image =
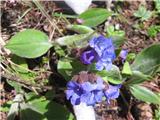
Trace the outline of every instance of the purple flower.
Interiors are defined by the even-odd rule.
[[[94,105],[94,104],[102,101],[102,97],[104,96],[103,88],[104,90],[105,86],[103,83],[103,80],[99,77],[98,76],[96,83],[92,84],[88,82],[87,81],[88,85],[87,87],[85,83],[85,88],[84,86],[82,87],[86,90],[87,89],[90,91],[85,94],[83,94],[81,98],[83,99],[81,101],[86,103],[88,105]],[[91,88],[93,89],[90,89]]]
[[[108,49],[112,47],[113,47],[112,40],[111,38],[105,38],[104,36],[100,35],[99,37],[91,39],[89,42],[90,47],[91,47],[96,51],[99,56],[101,56],[105,48],[106,49],[107,48]]]
[[[106,70],[110,70],[112,66],[112,62],[116,57],[116,55],[115,55],[113,47],[109,48],[111,49],[105,49],[100,57],[98,58],[98,62],[96,64],[96,69],[100,71],[104,69],[105,67]]]
[[[114,99],[119,97],[119,88],[122,86],[120,85],[115,86],[109,85],[109,88],[104,92],[106,99],[107,97],[107,102],[110,103],[110,99]]]
[[[92,49],[93,50],[89,50],[82,53],[81,57],[81,61],[85,64],[90,64],[94,61],[96,54],[94,50]]]
[[[105,68],[106,70],[110,70],[112,66],[112,62],[116,57],[113,44],[112,41],[112,39],[110,38],[105,38],[105,37],[101,35],[102,36],[100,36],[96,38],[91,39],[89,43],[90,47],[91,47],[97,52],[98,56],[99,57],[95,57],[97,58],[96,69],[100,71],[104,69]]]
[[[128,52],[128,50],[122,50],[121,49],[120,56],[121,57],[123,64],[127,56]]]
[[[92,90],[92,91],[85,94],[83,94],[81,98],[82,98],[81,101],[82,102],[84,102],[88,105],[96,105],[94,104],[102,101],[102,96],[103,98],[104,94],[102,90]]]
[[[69,81],[67,85],[66,96],[68,101],[70,98],[71,104],[76,105],[80,104],[80,99],[81,95],[85,92],[81,86],[81,85],[74,81]]]
[[[104,87],[103,80],[99,77],[97,80],[97,82],[92,84],[93,83],[87,82],[83,82],[85,83],[80,84],[74,81],[69,81],[67,85],[66,96],[68,100],[70,100],[72,105],[77,105],[81,103],[81,102],[85,102],[88,105],[93,105],[97,102],[101,102],[102,98],[104,95],[103,90],[105,86]]]

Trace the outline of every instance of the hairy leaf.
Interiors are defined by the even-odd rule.
[[[79,15],[79,18],[83,20],[84,22],[82,24],[90,27],[94,27],[104,22],[108,17],[112,15],[112,13],[108,11],[106,10],[108,9],[98,8],[94,8],[90,9],[83,13]]]
[[[92,29],[89,27],[82,25],[68,25],[67,28],[68,29],[76,32],[82,34],[89,33],[93,33],[94,32],[93,29]]]
[[[160,97],[157,97],[159,96],[145,87],[143,87],[139,85],[132,85],[134,86],[130,86],[130,90],[134,97],[135,97],[140,100],[147,102],[153,103],[156,104],[160,104]]]
[[[122,80],[122,76],[121,75],[118,67],[114,65],[113,64],[111,70],[108,71],[104,70],[96,73],[98,74],[98,75],[102,77],[105,81],[115,84],[119,84],[123,82]]]
[[[139,53],[135,59],[135,60],[131,66],[131,69],[134,71],[139,71],[145,74],[154,74],[160,65],[160,57],[159,53],[160,49],[160,44],[157,44],[153,45],[145,49],[141,52]]]
[[[35,58],[40,56],[47,52],[52,46],[52,44],[48,42],[48,38],[47,35],[40,31],[32,29],[28,29],[18,33],[12,37],[6,45],[5,47],[9,49],[13,53],[21,57],[30,58]]]
[[[64,46],[69,46],[74,48],[75,47],[83,47],[87,46],[88,42],[88,41],[93,35],[93,33],[86,33],[86,34],[72,35],[65,36],[57,39],[56,41],[59,45]]]
[[[151,11],[146,11],[148,10],[144,7],[146,6],[141,6],[143,5],[139,6],[139,8],[134,14],[134,16],[139,17],[142,21],[147,20],[151,17],[152,14]]]

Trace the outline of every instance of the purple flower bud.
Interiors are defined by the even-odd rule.
[[[90,64],[94,61],[96,54],[94,50],[89,50],[84,52],[83,52],[81,56],[81,61],[85,64]]]
[[[128,52],[128,50],[121,50],[120,55],[119,56],[121,57],[123,64],[126,59]]]

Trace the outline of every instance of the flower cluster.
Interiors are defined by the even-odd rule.
[[[106,97],[107,103],[110,103],[110,100],[113,99],[118,98],[119,94],[119,89],[121,86],[122,85],[118,85],[112,86],[114,85],[109,85],[103,81],[101,77],[92,77],[92,75],[85,73],[85,74],[81,72],[78,76],[77,74],[76,77],[73,77],[73,80],[69,81],[67,85],[66,95],[68,100],[70,100],[72,105],[79,105],[82,101],[82,103],[86,103],[88,105],[95,105],[95,103],[97,103],[101,102],[103,97]],[[96,62],[96,69],[100,71],[104,69],[104,67],[107,71],[111,69],[113,60],[116,58],[115,51],[111,38],[106,38],[102,35],[98,37],[95,37],[89,41],[89,45],[90,49],[86,51],[84,51],[81,55],[81,61],[85,64],[91,64],[94,62]],[[121,54],[122,59],[125,60],[125,54],[124,50]]]
[[[114,47],[112,41],[112,39],[110,38],[105,38],[105,37],[101,35],[102,36],[100,36],[96,38],[96,37],[92,39],[89,41],[89,45],[91,48],[91,50],[86,51],[83,53],[82,53],[81,57],[81,61],[85,64],[91,64],[94,60],[96,63],[96,69],[100,71],[104,69],[105,68],[106,70],[110,70],[112,66],[112,62],[116,57]]]
[[[119,87],[120,89],[121,85],[114,86],[110,85],[109,86],[106,90],[106,87],[103,80],[99,77],[97,77],[96,83],[91,83],[87,81],[88,82],[78,83],[78,82],[73,80],[69,81],[67,85],[66,96],[68,100],[70,100],[72,105],[79,105],[82,101],[82,103],[86,103],[88,105],[95,105],[95,103],[98,103],[102,101],[102,97],[106,97],[108,104],[110,100],[110,99],[114,99],[118,97],[119,95]]]

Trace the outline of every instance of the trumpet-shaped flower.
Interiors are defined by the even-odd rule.
[[[82,53],[81,57],[81,61],[85,64],[91,64],[94,60],[96,56],[96,54],[94,50],[92,49],[93,50],[89,50]]]
[[[114,86],[110,85],[109,86],[109,87],[104,93],[108,103],[110,103],[110,99],[115,99],[119,97],[119,90],[121,86],[121,85]]]
[[[103,80],[100,78],[98,78],[96,82],[96,83],[85,82],[80,84],[75,81],[69,81],[67,85],[66,96],[68,100],[70,100],[72,105],[77,105],[81,103],[81,102],[85,102],[88,105],[94,105],[96,103],[101,101],[103,96],[104,96],[103,90],[105,86],[104,87]]]
[[[113,44],[112,41],[112,39],[110,38],[105,38],[105,37],[101,35],[102,36],[100,36],[96,38],[91,39],[89,43],[90,47],[95,50],[97,54],[94,55],[98,55],[93,58],[96,58],[97,62],[96,63],[96,69],[100,71],[104,69],[105,68],[106,70],[110,70],[112,66],[112,62],[116,57]]]

